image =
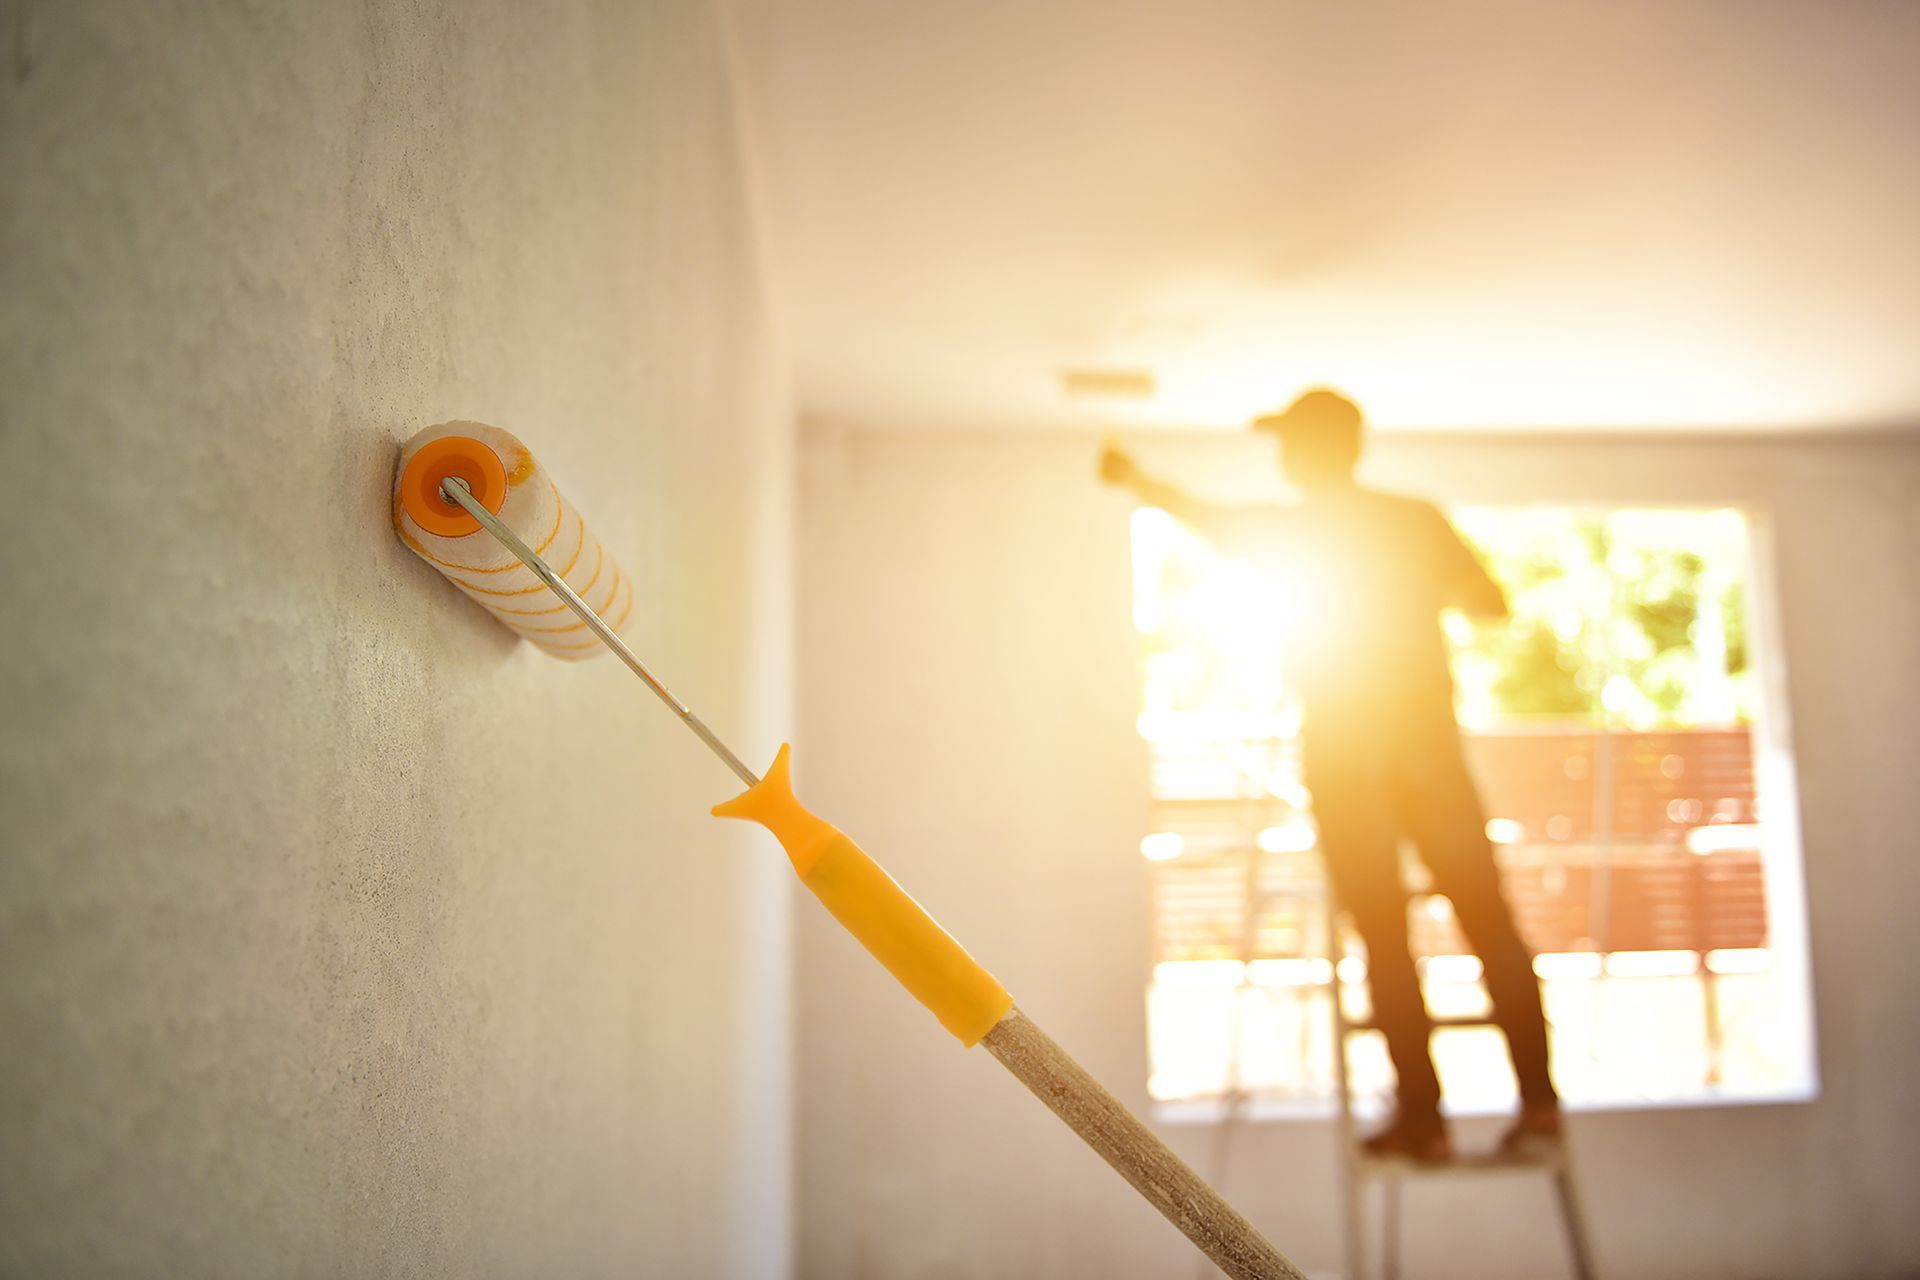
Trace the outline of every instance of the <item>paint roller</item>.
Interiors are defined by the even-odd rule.
[[[1239,1280],[1304,1280],[1299,1271],[1214,1190],[1016,1006],[1011,995],[853,840],[802,805],[791,787],[790,747],[783,744],[764,777],[756,775],[640,661],[618,634],[633,611],[633,585],[523,443],[505,430],[472,422],[449,422],[419,432],[403,447],[395,482],[394,523],[403,542],[505,625],[555,657],[582,659],[606,649],[616,654],[747,787],[742,794],[713,808],[714,815],[757,822],[776,837],[801,881],[853,937],[965,1046],[982,1045],[1227,1274]]]
[[[598,655],[605,646],[550,590],[544,578],[495,537],[473,537],[482,530],[480,520],[443,497],[442,486],[452,480],[527,545],[534,556],[559,567],[551,571],[617,633],[633,611],[632,583],[518,438],[501,429],[474,422],[451,422],[419,432],[404,448],[395,497],[395,525],[403,542],[505,625],[548,653],[574,661]]]

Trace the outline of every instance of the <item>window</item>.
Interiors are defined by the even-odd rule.
[[[1756,576],[1750,524],[1737,510],[1470,509],[1451,516],[1509,595],[1511,619],[1482,627],[1448,616],[1463,727],[1511,905],[1538,961],[1560,1090],[1574,1105],[1807,1096],[1814,1081],[1789,762],[1767,711],[1765,656],[1750,621]],[[1257,566],[1220,557],[1163,512],[1145,508],[1134,515],[1135,616],[1145,649],[1140,730],[1150,747],[1151,830],[1140,846],[1152,874],[1154,971],[1149,993],[1151,1096],[1168,1102],[1238,1096],[1311,1102],[1332,1096],[1331,1000],[1337,991],[1356,1020],[1365,1018],[1364,949],[1332,931],[1297,743],[1301,714],[1287,686],[1281,621],[1290,603]],[[1485,1012],[1477,969],[1442,897],[1415,899],[1414,930],[1428,1006],[1437,1017]],[[1438,1029],[1433,1053],[1451,1109],[1469,1111],[1510,1106],[1515,1088],[1499,1032],[1487,1026]],[[1348,1045],[1356,1098],[1384,1096],[1391,1079],[1383,1042],[1367,1033]],[[1418,862],[1408,860],[1408,886],[1421,888]]]

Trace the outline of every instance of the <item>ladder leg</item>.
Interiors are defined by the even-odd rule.
[[[1398,1280],[1401,1236],[1401,1202],[1403,1179],[1397,1172],[1388,1172],[1381,1180],[1382,1212],[1382,1251],[1381,1280]]]
[[[1365,1182],[1350,1163],[1346,1179],[1346,1261],[1345,1280],[1366,1280],[1368,1273],[1365,1252]]]
[[[1344,1011],[1338,967],[1341,956],[1339,908],[1329,889],[1325,916],[1328,958],[1333,972],[1329,983],[1333,1081],[1337,1104],[1336,1136],[1341,1162],[1345,1239],[1344,1280],[1365,1280],[1368,1274],[1365,1253],[1365,1178],[1359,1157],[1346,1052],[1349,1028]]]
[[[1576,1280],[1594,1280],[1594,1272],[1585,1222],[1568,1153],[1564,1152],[1552,1171],[1552,1179]]]

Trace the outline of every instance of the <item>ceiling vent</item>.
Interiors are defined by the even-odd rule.
[[[1152,398],[1156,391],[1156,382],[1152,371],[1136,368],[1064,368],[1058,374],[1063,392],[1069,399],[1122,399],[1143,400]]]

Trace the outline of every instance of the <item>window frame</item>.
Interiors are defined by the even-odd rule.
[[[1438,502],[1448,516],[1460,508],[1509,510],[1548,509],[1560,512],[1604,514],[1627,510],[1687,512],[1735,511],[1744,525],[1744,630],[1755,686],[1754,717],[1749,725],[1755,798],[1766,818],[1760,825],[1760,855],[1766,893],[1767,946],[1771,970],[1781,984],[1778,1016],[1789,1019],[1787,1079],[1765,1094],[1723,1094],[1707,1091],[1667,1097],[1569,1099],[1569,1110],[1598,1112],[1656,1110],[1696,1107],[1801,1105],[1818,1099],[1821,1085],[1797,773],[1793,756],[1787,661],[1779,601],[1777,524],[1770,506],[1756,501],[1667,500],[1660,498],[1513,501],[1477,494]],[[1205,1123],[1227,1119],[1284,1120],[1323,1118],[1334,1113],[1335,1094],[1282,1096],[1254,1091],[1234,1092],[1229,1067],[1229,1091],[1221,1096],[1155,1099],[1149,1104],[1155,1117],[1174,1123]],[[1150,908],[1150,929],[1160,930],[1158,904]],[[1453,1114],[1475,1115],[1486,1108],[1449,1108]],[[1150,999],[1154,983],[1150,960],[1146,992]],[[1244,992],[1251,983],[1245,975],[1234,990]],[[1156,802],[1149,779],[1148,804]],[[1144,1025],[1151,1036],[1151,1010]],[[1137,534],[1129,532],[1130,553]]]

